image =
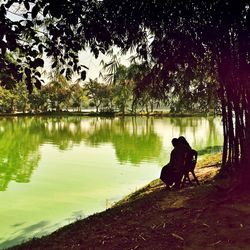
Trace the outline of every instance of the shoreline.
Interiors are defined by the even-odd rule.
[[[192,117],[214,117],[221,116],[221,114],[215,114],[202,112],[190,113],[172,113],[160,111],[155,111],[152,113],[142,113],[144,112],[133,114],[135,113],[129,113],[123,114],[116,112],[112,113],[108,112],[102,112],[98,113],[90,111],[90,112],[85,111],[83,112],[79,112],[63,111],[59,112],[55,111],[48,111],[48,112],[26,113],[0,113],[0,117],[38,117],[55,116],[59,117],[70,116],[77,116],[98,117],[105,117],[109,118],[120,117],[163,117],[177,118]]]

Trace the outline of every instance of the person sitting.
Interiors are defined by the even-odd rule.
[[[179,190],[180,186],[186,166],[186,162],[187,162],[190,156],[191,148],[186,139],[182,136],[178,138],[175,155],[176,155],[174,164],[175,178],[175,183],[174,187]]]
[[[180,144],[181,144],[186,147],[187,151],[186,157],[185,159],[185,163],[183,167],[183,175],[180,181],[181,182],[183,187],[186,180],[187,178],[191,184],[191,181],[189,177],[189,172],[191,172],[194,178],[194,179],[199,186],[199,182],[197,178],[194,173],[194,169],[197,161],[197,155],[198,155],[197,151],[191,148],[191,147],[185,138],[186,137],[180,136],[178,139]],[[182,180],[183,177],[183,182]]]
[[[187,147],[180,143],[180,142],[177,138],[173,138],[172,140],[172,144],[174,148],[171,152],[170,156],[170,160],[168,164],[163,167],[160,175],[160,179],[166,184],[166,188],[169,189],[174,184],[175,189],[180,187],[181,180],[183,176],[183,168],[185,164],[186,154],[187,156],[188,151]]]
[[[164,166],[161,171],[160,178],[165,184],[167,189],[170,189],[170,187],[174,182],[174,171],[173,167],[175,151],[175,147],[176,147],[178,142],[177,138],[173,138],[172,140],[172,144],[174,148],[171,152],[170,156],[170,160],[169,163]]]

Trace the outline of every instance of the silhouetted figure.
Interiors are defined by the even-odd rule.
[[[181,147],[183,147],[183,151],[184,149],[186,154],[185,157],[185,161],[183,166],[182,167],[182,171],[185,171],[187,163],[189,163],[192,159],[192,149],[188,142],[187,141],[185,137],[181,136],[178,139],[179,144],[180,142]]]
[[[171,185],[176,184],[174,185],[175,189],[180,187],[181,180],[183,176],[183,171],[188,150],[186,146],[180,143],[179,139],[174,138],[172,141],[172,146],[173,144],[174,148],[171,152],[170,157],[170,162],[162,168],[160,179],[166,184],[166,188],[169,189]]]
[[[182,143],[180,144],[187,146],[190,150],[191,148],[191,147],[184,136],[180,136],[178,139],[179,143]]]
[[[192,186],[192,183],[189,177],[189,173],[191,173],[192,174],[195,181],[197,185],[201,185],[200,184],[194,172],[195,166],[196,166],[197,158],[198,154],[197,151],[192,149],[191,151],[192,157],[190,161],[186,163],[186,165],[184,171],[184,175],[181,185],[183,187],[187,179]]]
[[[183,174],[180,181],[181,182],[183,187],[185,182],[188,178],[188,180],[192,185],[192,183],[189,177],[189,173],[191,172],[193,176],[195,181],[196,181],[197,185],[199,185],[199,182],[196,176],[195,175],[194,170],[196,165],[197,159],[198,154],[196,150],[193,150],[185,138],[186,137],[180,136],[178,139],[180,144],[181,144],[186,147],[187,153],[185,159],[185,163],[183,167]],[[183,181],[182,179],[183,177]]]
[[[179,189],[183,176],[185,172],[186,164],[188,160],[190,157],[191,148],[185,137],[181,136],[176,140],[178,140],[176,150],[176,160],[174,164],[175,178],[175,183],[174,187],[177,189]]]
[[[171,152],[170,157],[170,162],[162,168],[160,176],[160,179],[166,184],[166,188],[169,189],[170,189],[170,187],[174,182],[175,178],[174,177],[174,171],[173,167],[174,157],[175,154],[174,150],[178,143],[178,139],[177,138],[173,138],[172,140],[172,144],[174,148]]]

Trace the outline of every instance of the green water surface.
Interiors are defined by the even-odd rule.
[[[220,151],[223,140],[221,118],[160,118],[132,117],[108,119],[104,118],[68,117],[28,117],[16,118],[0,118],[0,214],[1,218],[0,229],[0,249],[17,244],[30,238],[50,233],[62,226],[73,222],[96,212],[104,210],[127,194],[141,187],[159,176],[161,168],[169,159],[169,155],[172,148],[170,139],[183,135],[199,153],[199,157],[209,153]]]

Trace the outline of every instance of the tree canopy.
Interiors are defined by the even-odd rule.
[[[0,5],[0,46],[1,50],[0,65],[4,73],[8,73],[11,77],[19,79],[25,76],[28,88],[32,90],[33,82],[38,88],[40,84],[40,76],[36,69],[43,65],[42,55],[55,58],[52,67],[63,64],[62,73],[69,79],[72,69],[80,74],[83,80],[86,75],[86,66],[79,65],[78,52],[89,46],[96,57],[101,53],[105,53],[112,46],[118,46],[124,53],[133,47],[142,61],[151,63],[151,70],[143,78],[140,85],[142,89],[150,88],[150,94],[164,98],[165,93],[176,83],[176,75],[182,72],[182,81],[179,88],[188,89],[193,80],[197,78],[197,74],[202,75],[202,65],[206,67],[205,78],[210,71],[219,84],[218,91],[222,106],[224,133],[223,169],[235,170],[243,169],[245,183],[249,183],[250,173],[250,157],[248,153],[250,146],[250,89],[249,85],[250,75],[250,39],[250,16],[249,1],[223,0],[214,0],[210,1],[200,0],[161,1],[157,0],[152,1],[126,0],[74,0],[6,0]],[[16,64],[5,60],[5,56],[8,51],[18,52],[20,63]],[[19,18],[13,18],[13,10]]]

